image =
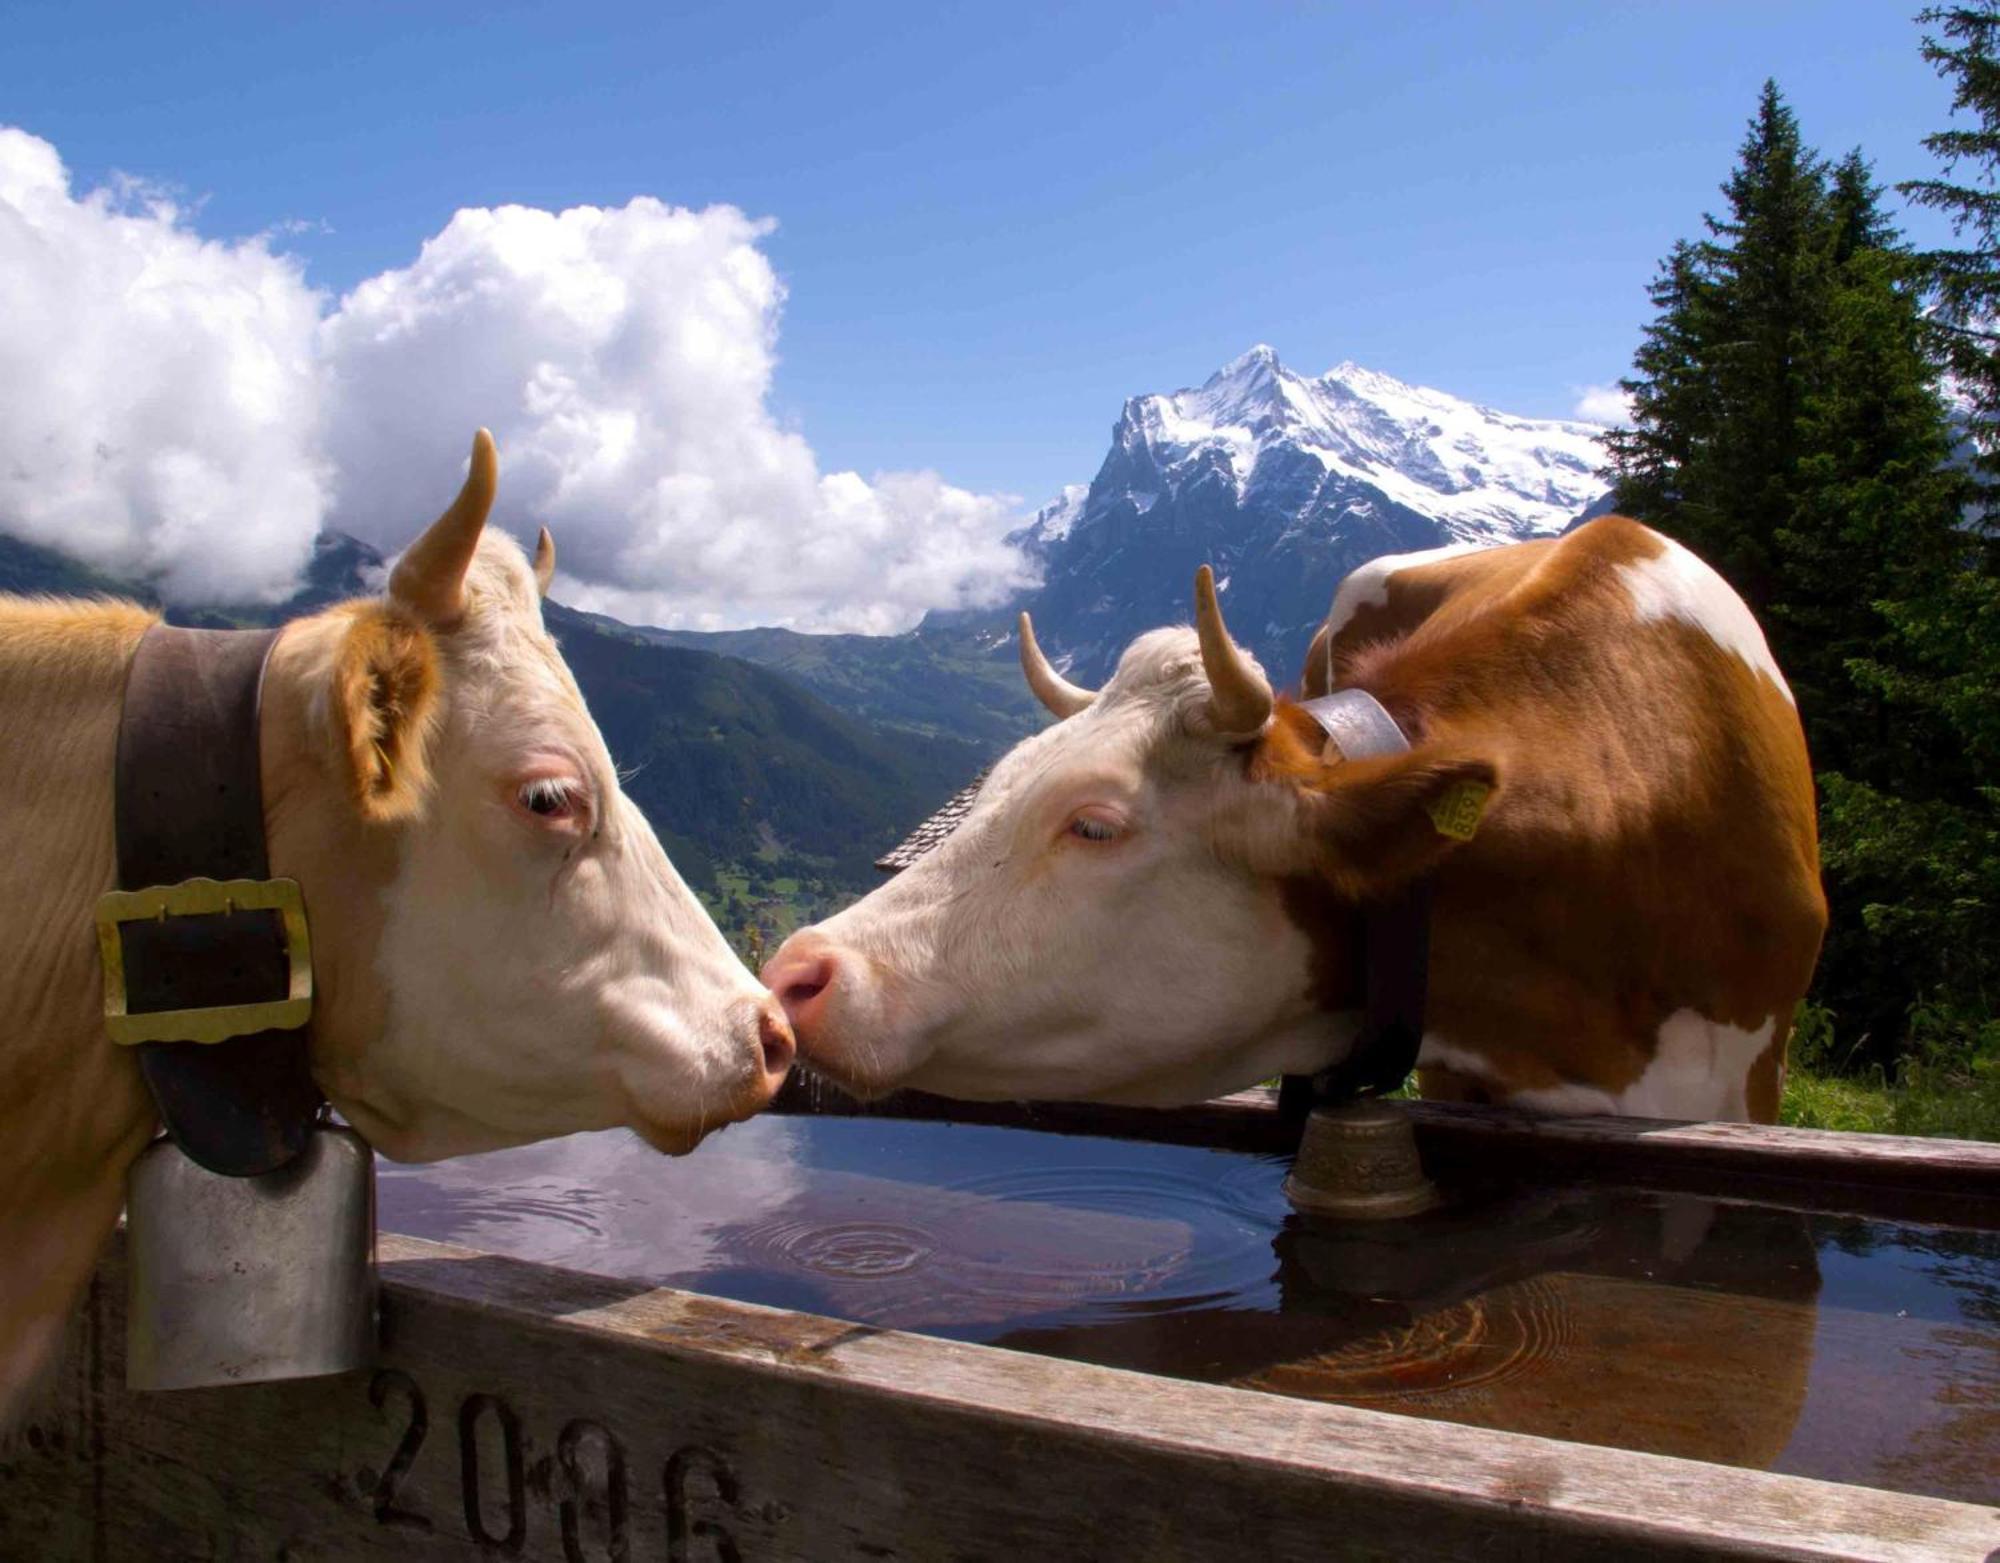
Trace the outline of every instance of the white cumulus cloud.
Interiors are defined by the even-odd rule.
[[[300,266],[255,239],[232,244],[203,240],[166,195],[131,185],[74,196],[55,148],[16,129],[0,127],[0,526],[123,575],[153,578],[166,595],[196,601],[279,596],[305,560],[328,498],[330,473],[320,447],[320,387],[315,351],[323,300],[305,284]]]
[[[1589,385],[1577,389],[1573,415],[1580,420],[1613,427],[1629,426],[1631,411],[1630,396],[1616,383],[1607,385]]]
[[[711,628],[764,622],[880,632],[905,628],[928,608],[990,603],[1027,580],[1027,563],[1000,539],[1017,522],[1011,498],[958,489],[931,473],[823,473],[804,437],[779,426],[768,406],[783,288],[758,244],[770,228],[729,206],[686,211],[643,196],[622,207],[462,209],[406,266],[368,279],[335,304],[308,286],[300,266],[261,238],[230,244],[201,239],[185,213],[149,191],[72,193],[55,148],[20,131],[0,130],[0,288],[27,307],[0,312],[0,527],[159,583],[167,595],[194,602],[283,593],[323,524],[396,550],[450,497],[472,428],[492,427],[503,457],[498,521],[526,539],[543,523],[557,536],[563,598],[639,621]]]

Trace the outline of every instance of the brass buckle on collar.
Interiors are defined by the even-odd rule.
[[[188,1042],[210,1044],[265,1030],[299,1028],[310,1019],[313,990],[309,933],[299,884],[290,879],[218,881],[198,876],[170,886],[104,893],[96,904],[96,921],[103,974],[106,1030],[112,1043],[129,1046],[150,1042]],[[128,1009],[120,926],[131,922],[169,917],[266,910],[280,913],[289,964],[289,992],[285,999],[131,1014]]]

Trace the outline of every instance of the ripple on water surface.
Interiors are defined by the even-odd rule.
[[[1120,1145],[1112,1161],[1103,1142],[960,1125],[764,1118],[736,1127],[680,1161],[662,1159],[626,1135],[589,1135],[421,1168],[383,1167],[382,1206],[385,1226],[623,1277],[684,1285],[746,1300],[811,1307],[862,1322],[986,1338],[1024,1322],[1051,1323],[1136,1304],[1155,1311],[1270,1302],[1273,1236],[1284,1218],[1281,1162],[1185,1147]]]
[[[1134,1306],[1166,1312],[1254,1299],[1269,1287],[1272,1235],[1282,1217],[1281,1167],[1182,1147],[1141,1147],[1123,1163],[1107,1163],[1100,1143],[945,1125],[902,1126],[930,1131],[903,1140],[887,1164],[872,1164],[865,1150],[882,1139],[880,1126],[815,1124],[801,1149],[810,1174],[766,1215],[729,1221],[713,1232],[716,1250],[698,1284],[755,1300],[810,1306],[862,1322],[984,1339],[1028,1323],[1075,1322]]]

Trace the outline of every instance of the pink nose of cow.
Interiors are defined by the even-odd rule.
[[[760,975],[766,986],[778,1000],[801,1044],[809,1048],[816,1030],[823,1019],[828,999],[839,972],[839,962],[825,946],[799,946],[795,939],[789,942],[765,965]]]

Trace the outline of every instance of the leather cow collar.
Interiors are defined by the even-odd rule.
[[[311,1077],[305,1028],[312,1000],[310,945],[297,882],[269,877],[259,762],[259,719],[263,670],[278,631],[196,631],[157,623],[142,637],[128,675],[117,751],[115,793],[118,889],[101,897],[97,911],[107,1030],[113,1043],[133,1046],[168,1133],[188,1157],[214,1173],[245,1178],[286,1166],[305,1148],[324,1101]]]

